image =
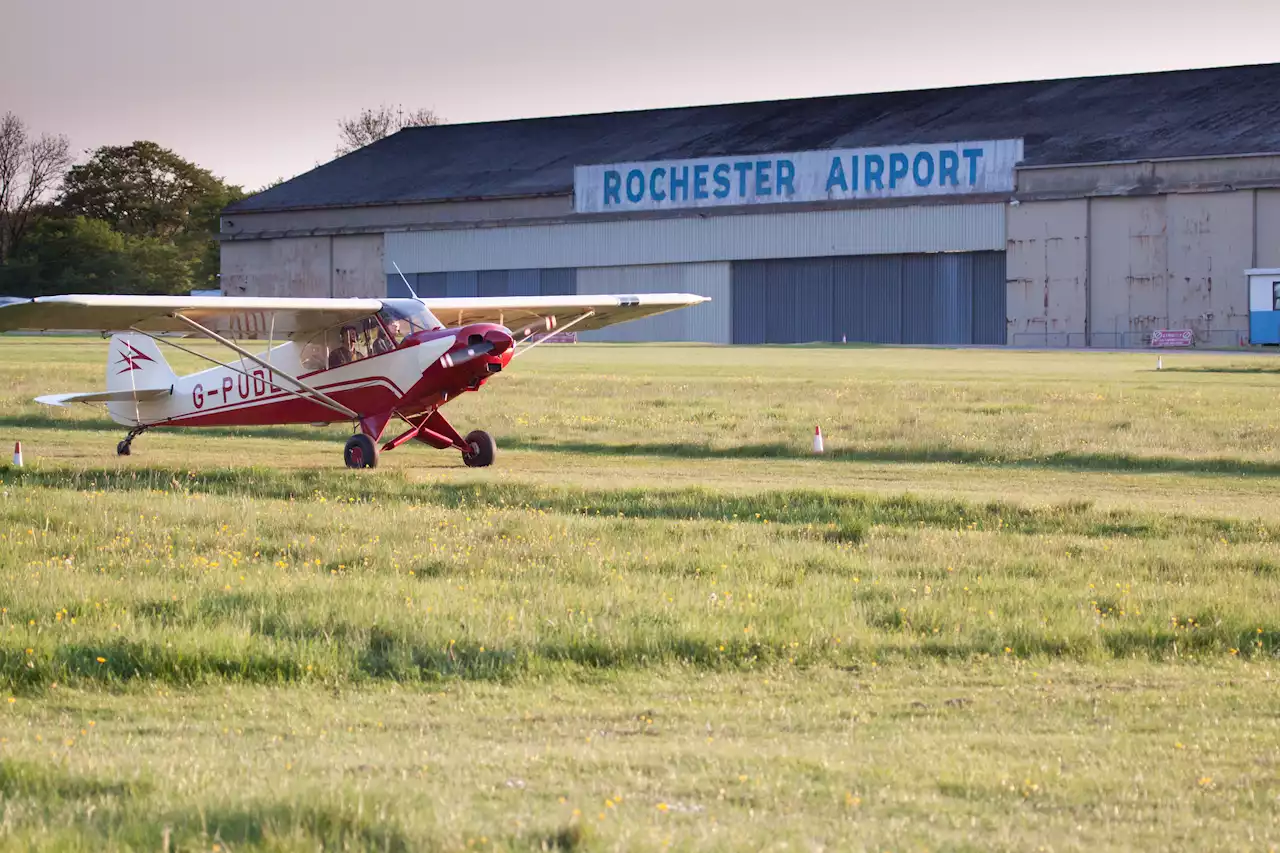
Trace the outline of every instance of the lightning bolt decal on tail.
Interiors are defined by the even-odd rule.
[[[127,342],[122,341],[123,345],[128,348],[131,352],[120,352],[120,359],[115,363],[126,365],[116,373],[118,375],[135,370],[140,370],[144,366],[138,362],[144,361],[154,362],[153,358],[138,350]]]

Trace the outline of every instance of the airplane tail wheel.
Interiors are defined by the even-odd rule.
[[[492,465],[496,454],[496,444],[491,435],[484,431],[476,430],[468,434],[465,438],[466,443],[472,448],[470,453],[463,453],[464,463],[469,467],[486,467]]]
[[[344,461],[348,468],[372,468],[377,466],[377,451],[373,441],[367,436],[363,434],[358,434],[352,436],[346,443],[344,450]]]

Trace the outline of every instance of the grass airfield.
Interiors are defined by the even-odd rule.
[[[342,468],[342,428],[290,427],[144,433],[125,460],[113,455],[122,431],[95,408],[49,409],[30,402],[36,394],[101,388],[107,347],[98,339],[0,338],[0,440],[22,440],[27,467],[0,472],[0,849],[275,850],[965,850],[1274,849],[1280,845],[1280,491],[1280,359],[1255,355],[1170,353],[1157,373],[1154,354],[805,347],[546,346],[445,411],[459,429],[485,428],[499,440],[497,465],[468,470],[457,455],[410,445],[385,455],[373,472]],[[828,454],[811,457],[813,426],[822,425]],[[167,352],[180,373],[199,367],[195,358]]]

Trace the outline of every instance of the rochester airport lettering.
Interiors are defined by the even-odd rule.
[[[722,199],[729,197],[735,185],[737,197],[780,195],[794,195],[794,162],[788,159],[772,160],[749,160],[715,164],[714,169],[710,164],[655,166],[646,172],[640,168],[632,168],[625,175],[625,193],[628,203],[641,203],[647,197],[658,202],[669,200],[675,202],[713,198]],[[620,205],[623,191],[623,175],[619,170],[609,169],[604,172],[604,206]],[[690,191],[690,174],[692,170],[692,195]],[[716,187],[709,189],[709,177]]]
[[[1022,140],[1001,141],[783,154],[578,167],[575,171],[575,209],[579,212],[596,212],[909,196],[934,194],[1013,191],[1014,168],[1022,156]]]

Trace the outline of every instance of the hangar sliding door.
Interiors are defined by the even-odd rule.
[[[913,344],[1005,344],[1006,327],[1006,281],[1004,252],[975,252],[901,255],[880,255],[735,262],[732,266],[732,331],[734,344],[789,343],[847,341]]]

